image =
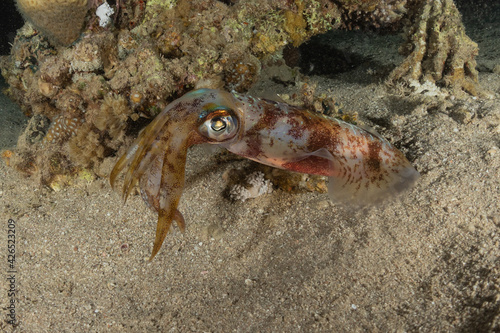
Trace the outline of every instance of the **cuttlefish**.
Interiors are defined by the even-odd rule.
[[[185,228],[184,218],[177,208],[184,186],[186,157],[189,146],[205,143],[218,145],[233,153],[269,166],[304,173],[327,176],[329,180],[329,196],[333,201],[359,205],[375,203],[386,197],[397,194],[412,186],[420,175],[402,153],[374,131],[361,128],[341,120],[284,103],[212,89],[198,89],[190,92],[172,102],[144,129],[125,155],[120,157],[110,175],[110,182],[113,187],[117,177],[124,169],[123,197],[125,201],[138,182],[143,200],[158,212],[156,236],[150,260],[159,252],[173,220],[183,232]]]

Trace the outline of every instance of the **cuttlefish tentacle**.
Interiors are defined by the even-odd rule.
[[[168,122],[163,119],[152,124],[150,128],[142,132],[137,142],[128,154],[118,161],[111,174],[111,184],[114,185],[117,175],[129,164],[124,180],[123,191],[125,201],[136,184],[140,181],[141,185],[141,193],[143,197],[158,213],[157,230],[151,260],[157,254],[169,230],[172,220],[176,221],[182,231],[185,227],[184,219],[177,208],[183,190],[186,156],[190,138],[190,130],[179,130],[180,125],[175,118],[168,118]]]
[[[118,175],[127,167],[122,191],[125,201],[138,181],[143,199],[159,213],[155,241],[150,261],[157,254],[174,219],[182,232],[185,227],[184,217],[177,209],[184,185],[187,150],[191,145],[203,143],[217,144],[236,154],[261,163],[280,168],[299,172],[329,176],[329,196],[335,201],[359,204],[375,203],[390,195],[396,194],[412,186],[419,177],[418,173],[400,151],[375,132],[357,127],[339,120],[283,103],[209,89],[199,89],[191,92],[169,104],[140,134],[137,140],[127,153],[119,159],[110,175],[110,181],[113,186]]]
[[[158,211],[158,219],[156,237],[152,254],[151,259],[157,254],[169,230],[172,220],[176,221],[179,228],[183,233],[185,229],[185,223],[182,214],[176,209],[184,186],[184,172],[187,149],[187,139],[180,145],[175,147],[177,150],[173,153],[168,155],[164,152],[160,152],[150,165],[149,169],[141,176],[140,182],[141,194],[146,203],[151,207]],[[173,136],[172,131],[167,129],[167,140]],[[172,146],[168,142],[164,142],[165,145]]]
[[[149,166],[152,160],[159,154],[163,154],[164,147],[159,144],[164,141],[160,139],[162,130],[168,120],[168,117],[156,117],[147,128],[149,129],[141,132],[138,138],[129,151],[118,160],[110,176],[110,184],[114,187],[115,181],[118,174],[129,164],[128,172],[126,173],[123,188],[123,197],[125,202],[134,187],[140,179]]]
[[[176,221],[182,231],[184,228],[184,219],[182,215],[177,209],[182,193],[184,187],[185,173],[185,167],[187,152],[187,140],[184,140],[182,145],[174,146],[178,150],[165,154],[162,169],[159,193],[153,193],[153,197],[158,197],[159,200],[157,209],[158,213],[158,220],[154,245],[150,260],[153,259],[160,249],[169,230],[172,220]]]
[[[174,219],[182,232],[186,228],[183,216],[177,209],[184,186],[186,155],[190,145],[211,141],[196,131],[205,118],[200,118],[200,108],[208,118],[216,114],[223,116],[227,116],[219,104],[224,102],[224,95],[219,94],[214,91],[205,93],[195,91],[171,103],[141,132],[138,138],[129,151],[118,160],[110,175],[110,183],[114,187],[118,175],[126,168],[122,191],[125,202],[135,185],[139,182],[143,199],[158,212],[158,218],[155,242],[150,260],[158,253],[170,228],[171,223]]]

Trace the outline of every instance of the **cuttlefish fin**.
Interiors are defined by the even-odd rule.
[[[379,203],[384,200],[398,195],[406,190],[411,188],[419,177],[419,174],[410,164],[401,166],[394,170],[385,171],[378,179],[352,176],[348,178],[338,177],[329,177],[328,186],[328,192],[330,199],[334,202],[338,202],[352,206],[365,206]]]
[[[394,153],[392,164],[390,165],[385,161],[380,161],[378,170],[372,170],[366,161],[348,162],[335,158],[328,150],[324,148],[311,153],[312,155],[324,158],[328,160],[330,165],[330,169],[334,171],[332,176],[328,177],[328,192],[330,199],[334,202],[342,203],[351,206],[364,206],[377,203],[389,197],[396,196],[407,189],[411,188],[419,177],[419,174],[404,156],[399,152]]]

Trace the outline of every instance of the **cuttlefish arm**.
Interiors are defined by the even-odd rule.
[[[144,200],[159,213],[155,241],[150,261],[157,254],[169,230],[172,220],[176,221],[182,231],[185,227],[184,218],[177,209],[184,185],[186,156],[190,145],[205,143],[217,144],[236,154],[267,165],[299,172],[329,176],[329,193],[332,200],[363,205],[377,202],[388,196],[399,193],[413,185],[420,176],[403,154],[378,134],[338,120],[283,103],[233,94],[219,90],[201,89],[190,92],[169,104],[141,133],[128,152],[118,160],[110,176],[111,185],[115,184],[118,174],[125,170],[124,184],[122,190],[124,201],[138,182]]]
[[[110,183],[114,187],[117,177],[121,172],[125,171],[122,193],[125,201],[137,183],[139,183],[143,199],[158,212],[158,218],[155,242],[150,260],[158,253],[170,228],[171,223],[174,219],[182,231],[185,227],[184,218],[177,208],[184,188],[186,155],[189,147],[194,144],[207,143],[217,143],[229,139],[237,133],[233,130],[238,122],[232,110],[232,94],[209,90],[198,90],[187,94],[169,104],[141,133],[127,153],[119,158],[110,175]],[[212,130],[212,126],[216,129],[215,134],[207,134],[208,129]]]

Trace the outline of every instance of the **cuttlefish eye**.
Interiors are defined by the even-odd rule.
[[[232,111],[223,109],[214,111],[208,114],[202,119],[202,123],[199,127],[199,132],[204,136],[215,141],[220,142],[227,140],[235,136],[237,132],[238,128],[238,121],[236,117]]]

